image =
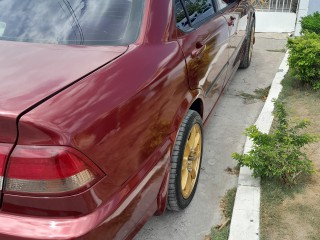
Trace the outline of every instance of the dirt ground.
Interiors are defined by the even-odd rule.
[[[320,142],[316,142],[308,146],[305,150],[308,156],[313,162],[317,173],[313,175],[302,189],[289,196],[284,197],[283,201],[279,201],[279,204],[272,205],[271,204],[269,210],[265,208],[262,216],[262,224],[267,224],[263,228],[263,239],[268,240],[303,240],[307,239],[318,240],[320,239]],[[300,119],[309,119],[311,122],[308,133],[320,135],[320,99],[318,95],[311,94],[307,92],[297,91],[293,91],[289,96],[285,97],[286,106],[289,114],[293,121]]]
[[[281,225],[284,226],[283,231],[274,231],[270,232],[270,239],[275,240],[279,239],[284,240],[289,240],[320,239],[320,228],[319,224],[320,212],[320,176],[319,172],[313,176],[311,182],[305,188],[301,193],[295,195],[294,198],[288,198],[284,200],[282,204],[277,208],[281,216]],[[319,171],[320,169],[320,165],[319,161],[320,157],[320,144],[315,144],[309,148],[310,152],[310,158],[314,161],[316,169]]]

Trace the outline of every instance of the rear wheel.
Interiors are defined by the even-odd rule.
[[[203,141],[202,120],[199,114],[193,110],[189,110],[180,127],[177,138],[175,143],[171,160],[171,168],[168,193],[168,200],[167,209],[178,211],[187,207],[192,200],[195,193],[199,177],[202,157]]]
[[[251,25],[250,29],[247,35],[247,40],[246,45],[245,52],[243,56],[243,58],[240,64],[240,68],[248,68],[250,65],[252,57],[253,51],[254,42],[255,36],[255,22],[253,21]]]

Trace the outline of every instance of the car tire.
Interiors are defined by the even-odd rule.
[[[200,171],[202,158],[203,144],[203,129],[201,116],[195,111],[189,110],[182,122],[175,142],[171,159],[171,168],[169,182],[168,192],[167,209],[170,210],[179,211],[184,209],[189,205],[193,198],[197,187]]]
[[[245,50],[243,57],[243,58],[240,64],[240,68],[248,68],[250,65],[252,57],[254,41],[255,37],[255,22],[254,20],[251,24],[249,32],[247,34],[247,38]]]

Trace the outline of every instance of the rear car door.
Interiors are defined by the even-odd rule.
[[[241,58],[242,49],[244,40],[246,36],[246,32],[248,21],[248,2],[245,0],[215,0],[220,13],[224,16],[228,24],[230,38],[229,42],[229,61],[228,72],[226,80],[229,80],[231,76],[237,69],[239,65]],[[223,84],[226,85],[227,81]]]
[[[218,12],[213,0],[175,0],[176,24],[178,29],[177,38],[184,54],[186,59],[187,69],[189,80],[189,85],[191,89],[195,89],[199,88],[203,90],[205,97],[204,118],[208,115],[222,92],[223,87],[223,83],[226,77],[228,65],[228,57],[229,31],[227,23],[224,16]]]

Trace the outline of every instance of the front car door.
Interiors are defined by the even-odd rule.
[[[228,74],[226,79],[229,80],[232,76],[232,74],[236,71],[239,66],[241,59],[242,55],[241,54],[244,49],[242,49],[244,41],[246,36],[246,32],[248,23],[248,8],[249,4],[248,4],[247,0],[216,0],[218,8],[221,13],[225,18],[228,24],[230,37],[229,52],[229,61]],[[227,81],[223,84],[226,85]]]
[[[222,92],[224,82],[227,74],[228,64],[228,59],[229,31],[227,23],[224,16],[217,11],[216,4],[211,0],[174,0],[175,5],[177,33],[177,39],[185,56],[189,81],[189,85],[191,89],[195,89],[199,88],[203,90],[204,96],[204,120],[208,115]]]

